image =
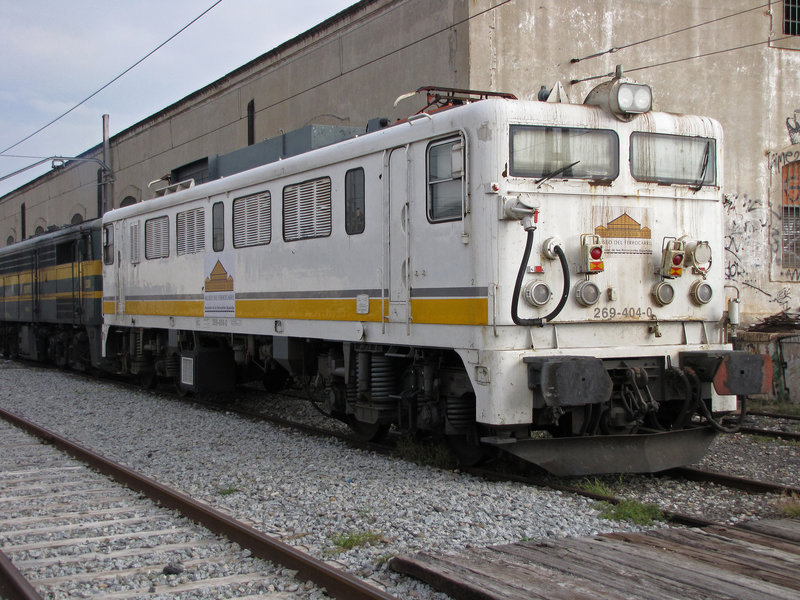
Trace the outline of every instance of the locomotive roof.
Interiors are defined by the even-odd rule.
[[[102,219],[107,222],[160,210],[200,198],[235,192],[261,182],[288,176],[321,167],[334,165],[417,141],[455,133],[461,130],[469,131],[482,130],[487,126],[512,123],[532,123],[555,127],[562,126],[613,129],[619,131],[651,131],[664,130],[687,135],[722,138],[722,128],[713,118],[649,111],[624,124],[599,107],[577,104],[557,103],[499,98],[489,99],[437,111],[431,114],[422,113],[383,129],[205,183],[130,206],[109,211]],[[476,135],[487,135],[481,131]]]
[[[49,244],[57,243],[64,238],[72,238],[79,237],[81,233],[94,229],[99,229],[101,224],[100,219],[95,218],[81,223],[60,228],[54,231],[48,232],[31,237],[0,249],[0,255],[13,253],[27,250],[31,248]]]

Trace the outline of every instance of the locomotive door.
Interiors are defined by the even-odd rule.
[[[73,276],[75,282],[73,304],[74,308],[73,315],[73,324],[83,324],[86,319],[86,310],[85,297],[91,288],[87,284],[84,279],[84,267],[87,261],[90,260],[91,242],[89,235],[83,235],[76,241],[75,256],[75,261],[73,264]]]
[[[388,275],[388,296],[389,302],[388,311],[384,318],[390,322],[409,323],[410,310],[409,305],[410,292],[409,283],[410,252],[409,235],[409,189],[408,180],[410,153],[409,146],[392,149],[389,153],[388,164],[388,177],[385,220],[387,259],[385,270]]]
[[[113,251],[114,276],[115,280],[115,296],[114,300],[115,310],[115,315],[124,315],[125,312],[124,279],[121,272],[122,266],[122,250],[125,246],[124,232],[125,228],[122,222],[117,221],[113,225],[112,233],[115,245]]]

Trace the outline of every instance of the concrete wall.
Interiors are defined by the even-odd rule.
[[[726,131],[724,202],[727,224],[726,255],[714,258],[714,268],[723,268],[730,284],[738,286],[749,323],[782,310],[798,310],[800,292],[797,269],[787,270],[780,265],[781,227],[780,176],[776,169],[770,170],[790,143],[785,120],[800,108],[800,38],[782,39],[782,1],[748,11],[760,4],[747,0],[709,2],[702,0],[592,0],[515,0],[470,21],[470,87],[509,91],[523,98],[535,98],[541,86],[562,82],[572,102],[581,102],[599,80],[570,84],[574,80],[613,72],[616,64],[621,64],[629,77],[653,85],[655,110],[706,115],[719,119]],[[471,0],[470,9],[473,16],[501,3],[496,0]],[[570,61],[616,47],[617,51],[574,63]],[[668,33],[711,20],[715,22],[664,37]]]

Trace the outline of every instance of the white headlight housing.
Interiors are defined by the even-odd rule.
[[[602,83],[593,89],[586,97],[584,104],[589,105],[599,106],[623,121],[628,121],[638,114],[649,112],[652,108],[652,90],[649,85],[637,83],[631,80],[622,77],[622,70],[618,68],[616,77],[610,81]]]

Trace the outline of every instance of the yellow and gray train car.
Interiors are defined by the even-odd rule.
[[[61,366],[84,370],[100,364],[100,333],[102,322],[102,273],[100,224],[98,220],[61,229],[31,238],[0,251],[0,347],[6,355],[51,362]]]

